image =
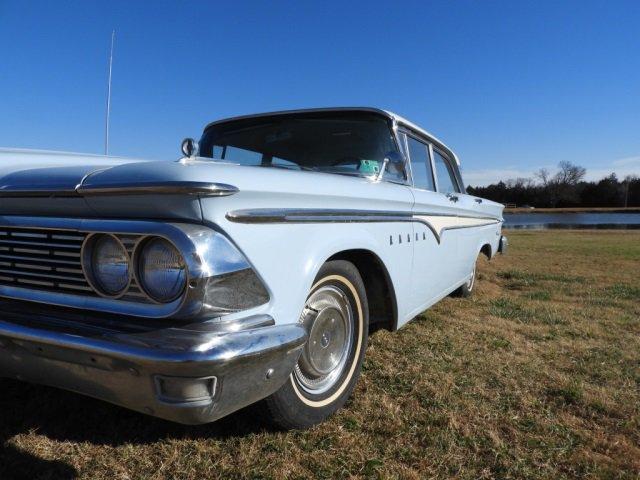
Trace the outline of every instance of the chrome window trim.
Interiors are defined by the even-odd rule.
[[[402,127],[399,132],[403,134],[405,142],[409,165],[410,165],[412,176],[412,180],[411,184],[412,188],[418,191],[437,193],[437,185],[435,172],[433,168],[433,158],[431,148],[432,143],[426,140],[422,137],[415,134],[411,131]],[[423,144],[427,150],[427,154],[429,163],[428,168],[431,173],[434,184],[434,190],[425,189],[416,186],[413,177],[413,172],[411,163],[411,156],[409,150],[408,141],[409,137]]]
[[[456,193],[466,194],[466,190],[459,170],[459,162],[455,154],[449,148],[433,137],[422,132],[417,131],[410,125],[402,123],[398,123],[398,131],[405,133],[406,136],[411,136],[417,140],[428,145],[432,171],[435,185],[435,192],[442,193],[438,190],[437,179],[437,175],[435,167],[435,159],[433,153],[435,149],[443,156],[452,168],[456,184],[460,191]],[[412,181],[412,186],[418,190],[423,191],[432,191],[415,187]]]
[[[187,269],[187,287],[180,297],[170,303],[139,303],[127,300],[41,290],[18,286],[0,285],[0,297],[117,314],[153,318],[194,318],[229,313],[233,310],[216,311],[204,301],[209,279],[248,271],[257,276],[246,258],[227,237],[212,229],[201,225],[181,223],[168,223],[149,221],[109,220],[0,216],[0,224],[18,228],[28,228],[66,230],[88,234],[136,235],[140,237],[136,246],[150,237],[161,237],[172,243],[183,256]],[[269,300],[270,295],[262,280],[257,278],[265,290],[263,304]]]
[[[404,158],[405,174],[405,181],[401,182],[393,181],[384,179],[384,174],[381,181],[385,181],[391,183],[403,185],[411,187],[413,186],[413,180],[412,173],[408,156],[405,152],[407,152],[406,147],[406,137],[404,142],[405,150],[402,149],[400,143],[400,136],[401,132],[399,131],[397,122],[393,119],[391,119],[391,132],[397,148],[400,153]]]
[[[406,135],[401,131],[396,128],[394,123],[394,130],[393,128],[394,137],[400,154],[404,157],[405,173],[406,181],[405,185],[413,188],[413,172],[411,166],[410,158],[408,153],[406,141]],[[404,148],[400,145],[404,145]]]
[[[459,181],[457,172],[452,163],[449,157],[446,152],[436,146],[432,146],[432,151],[439,153],[448,165],[450,166],[453,173],[453,179],[458,191],[453,193],[465,194],[466,192],[462,188]],[[433,160],[434,164],[434,171],[435,169],[435,155]],[[438,185],[435,187],[439,190]],[[445,192],[438,192],[443,194]]]
[[[433,145],[430,141],[428,145],[429,151],[429,155],[434,178],[434,184],[436,193],[438,193],[442,194],[444,193],[439,191],[438,182],[438,177],[436,168],[435,163],[435,158]]]

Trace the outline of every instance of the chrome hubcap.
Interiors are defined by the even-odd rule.
[[[470,278],[467,282],[467,287],[470,292],[473,288],[475,282],[476,272],[476,266],[474,263],[474,265],[471,277]]]
[[[314,292],[308,299],[300,320],[308,332],[308,339],[294,372],[295,376],[302,388],[311,393],[318,394],[328,390],[335,384],[345,367],[352,342],[353,316],[351,307],[345,294],[339,289],[333,286],[325,286]]]

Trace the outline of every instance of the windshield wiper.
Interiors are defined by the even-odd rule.
[[[296,165],[292,165],[272,164],[266,164],[262,165],[258,165],[266,168],[277,168],[298,171],[316,171],[315,168],[311,167]]]

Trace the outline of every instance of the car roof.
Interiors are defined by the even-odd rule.
[[[206,125],[205,131],[213,126],[228,122],[253,118],[267,117],[283,115],[290,115],[302,113],[317,113],[344,112],[366,112],[380,115],[390,120],[396,124],[404,127],[426,137],[452,157],[460,167],[460,161],[456,154],[444,143],[432,134],[405,118],[390,111],[372,107],[331,107],[329,108],[316,108],[289,110],[260,113],[233,117],[217,120]]]

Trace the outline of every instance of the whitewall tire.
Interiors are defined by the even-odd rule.
[[[359,377],[368,339],[368,313],[366,293],[360,274],[354,265],[347,261],[338,260],[328,262],[321,268],[311,289],[299,321],[307,330],[309,337],[297,364],[286,383],[263,402],[271,421],[283,429],[307,428],[323,421],[344,405],[353,391]]]
[[[477,260],[473,265],[473,269],[471,275],[463,285],[453,292],[452,296],[467,298],[472,296],[474,290],[477,274]]]

